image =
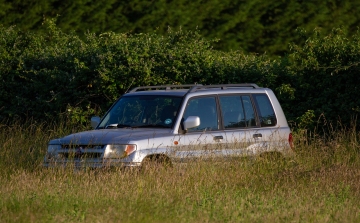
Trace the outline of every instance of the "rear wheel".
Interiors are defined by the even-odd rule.
[[[284,161],[284,157],[282,153],[274,151],[270,152],[265,152],[260,154],[258,158],[258,160],[266,162],[279,162]]]

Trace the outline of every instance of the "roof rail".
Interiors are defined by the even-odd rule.
[[[142,90],[162,89],[168,90],[175,89],[179,89],[188,88],[192,89],[193,87],[202,86],[202,84],[190,84],[186,85],[170,85],[152,86],[142,86],[134,88],[128,92],[134,92]]]
[[[260,88],[259,86],[253,83],[246,83],[242,84],[228,84],[210,85],[204,85],[194,86],[190,89],[189,89],[188,93],[197,91],[197,90],[201,89],[216,88],[220,88],[222,90],[229,89],[227,88],[232,88],[243,87],[252,88],[257,89],[255,88]]]
[[[148,90],[165,89],[165,90],[180,89],[189,88],[188,93],[193,92],[194,92],[200,89],[219,88],[222,90],[230,88],[237,88],[241,87],[246,88],[252,88],[257,89],[255,88],[260,88],[259,86],[253,83],[245,83],[241,84],[229,84],[209,85],[196,84],[178,85],[170,85],[150,86],[142,86],[134,88],[128,92],[135,92],[143,90]]]

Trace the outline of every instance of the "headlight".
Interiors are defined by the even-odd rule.
[[[117,159],[125,158],[136,150],[136,145],[107,145],[106,149],[105,150],[104,158]]]
[[[47,153],[46,155],[46,159],[50,159],[56,156],[57,152],[57,150],[61,149],[61,145],[48,145]]]

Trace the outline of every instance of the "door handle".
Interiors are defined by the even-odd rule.
[[[253,138],[258,138],[262,137],[262,134],[260,133],[255,133],[257,134],[253,134]]]
[[[223,138],[223,136],[215,136],[212,138],[216,141],[221,141]]]

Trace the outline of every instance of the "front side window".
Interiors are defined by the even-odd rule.
[[[189,132],[194,131],[202,131],[217,130],[219,129],[218,124],[218,115],[216,107],[216,101],[215,97],[200,97],[198,98],[194,98],[189,100],[183,117],[183,120],[190,116],[198,116],[200,119],[200,125],[197,127],[188,130]]]
[[[176,120],[177,112],[181,102],[182,97],[169,96],[147,95],[141,96],[126,96],[121,98],[111,109],[106,115],[100,124],[98,128],[117,127],[160,127],[171,128]]]

